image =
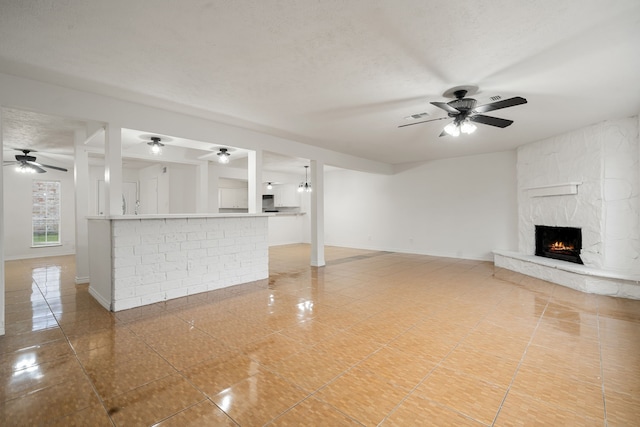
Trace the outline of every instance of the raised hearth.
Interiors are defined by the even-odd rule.
[[[597,269],[573,263],[531,255],[526,255],[517,252],[494,250],[494,264],[496,268],[506,269],[561,285],[584,292],[603,295],[635,299],[640,299],[640,274],[626,274],[613,271]]]

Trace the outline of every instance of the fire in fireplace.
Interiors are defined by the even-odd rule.
[[[582,248],[582,237],[580,228],[568,227],[558,227],[535,225],[536,246],[535,255],[545,257],[567,261],[579,264],[583,264],[580,256],[580,252]]]

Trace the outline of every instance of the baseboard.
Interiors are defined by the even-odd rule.
[[[108,301],[95,291],[93,288],[89,287],[89,291],[90,295],[92,295],[97,302],[106,309],[110,311],[111,311],[111,301]]]
[[[90,280],[89,276],[80,277],[76,276],[75,279],[75,284],[79,285],[80,284],[86,284],[90,282]]]

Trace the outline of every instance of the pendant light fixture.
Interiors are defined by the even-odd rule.
[[[273,183],[269,182],[267,183],[267,187],[265,187],[269,190],[272,190],[273,188],[272,184]]]
[[[309,183],[307,174],[309,166],[304,166],[305,168],[305,181],[300,183],[299,187],[298,188],[298,192],[312,192],[312,188],[310,183]]]
[[[220,148],[219,152],[217,154],[218,158],[218,162],[221,164],[228,164],[230,159],[229,160],[230,154],[227,148]]]
[[[150,147],[150,150],[152,154],[156,155],[160,155],[162,152],[162,147],[165,145],[160,142],[162,138],[158,137],[150,137],[151,141],[147,143]]]

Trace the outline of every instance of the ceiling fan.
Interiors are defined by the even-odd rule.
[[[447,125],[439,136],[443,136],[450,135],[456,137],[461,133],[471,134],[476,130],[475,123],[504,128],[512,124],[514,121],[481,114],[487,112],[510,107],[527,103],[527,99],[520,97],[514,97],[478,106],[476,100],[472,98],[466,98],[467,93],[472,90],[477,90],[477,87],[471,86],[463,86],[451,89],[443,94],[446,96],[452,96],[456,98],[448,102],[431,102],[431,104],[447,112],[448,116],[444,117],[401,125],[397,127],[405,127],[423,123],[452,118],[453,122]]]
[[[19,155],[15,155],[15,161],[7,161],[3,162],[3,166],[12,165],[17,165],[17,171],[25,173],[44,173],[47,171],[42,168],[48,168],[57,170],[67,172],[67,169],[55,166],[43,164],[36,162],[36,157],[28,154],[37,151],[33,150],[23,149],[17,149],[24,154]]]

